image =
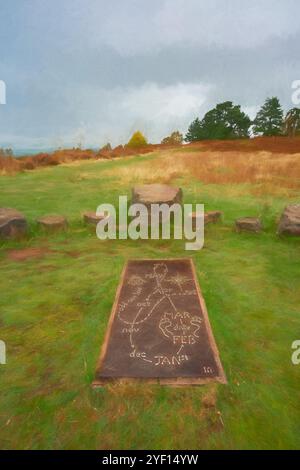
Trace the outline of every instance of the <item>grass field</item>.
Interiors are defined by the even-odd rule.
[[[300,337],[300,240],[291,238],[279,238],[276,234],[276,220],[286,204],[299,200],[300,178],[300,154],[208,152],[194,147],[108,161],[87,161],[30,171],[0,178],[0,207],[15,207],[25,213],[30,223],[30,233],[27,240],[20,242],[2,242],[0,253],[0,338],[7,344],[7,365],[0,365],[0,449],[136,449],[140,448],[213,449],[300,448],[300,367],[291,364],[291,343]],[[122,268],[128,258],[160,258],[186,256],[193,257],[229,385],[214,384],[197,388],[173,389],[138,384],[109,386],[103,390],[92,390],[90,386]],[[133,183],[160,181],[181,185],[185,202],[204,203],[206,210],[223,210],[223,223],[207,227],[204,250],[186,253],[183,241],[98,241],[94,232],[82,224],[81,213],[85,210],[94,210],[102,201],[117,204],[119,194],[129,194]],[[60,213],[68,216],[70,227],[66,233],[46,236],[37,229],[34,219],[47,213]],[[261,235],[238,234],[233,231],[234,218],[246,215],[261,215],[265,229]]]

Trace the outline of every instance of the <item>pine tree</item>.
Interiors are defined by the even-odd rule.
[[[253,130],[254,134],[258,135],[269,136],[277,136],[282,134],[283,126],[283,111],[280,104],[279,100],[276,96],[271,98],[267,98],[264,104],[261,108],[253,122],[254,125]]]
[[[200,140],[201,136],[201,123],[199,119],[200,118],[196,118],[190,125],[188,129],[187,133],[185,137],[185,141],[187,142],[191,142],[195,141]]]

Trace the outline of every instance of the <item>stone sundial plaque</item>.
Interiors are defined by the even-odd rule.
[[[210,325],[205,304],[197,280],[194,265],[191,259],[170,259],[168,260],[133,260],[128,262],[123,271],[99,360],[93,387],[97,387],[113,381],[127,381],[138,380],[175,386],[204,384],[211,381],[227,383]]]

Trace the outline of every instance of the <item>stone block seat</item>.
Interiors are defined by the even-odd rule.
[[[261,220],[257,217],[244,217],[237,219],[235,222],[235,227],[237,232],[245,232],[260,233],[262,230],[262,225]]]
[[[15,239],[22,238],[27,233],[28,225],[25,216],[20,212],[15,209],[11,208],[0,208],[0,238],[5,239]]]
[[[66,230],[68,225],[66,217],[65,217],[61,215],[46,215],[37,219],[37,221],[38,225],[48,232],[54,232],[59,231]]]
[[[295,236],[300,236],[300,204],[294,204],[287,206],[284,210],[279,223],[278,230],[278,234],[287,234]]]

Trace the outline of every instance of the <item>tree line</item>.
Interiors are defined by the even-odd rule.
[[[248,138],[251,136],[285,136],[294,137],[300,134],[300,108],[295,107],[291,109],[285,114],[277,97],[272,97],[266,99],[253,121],[242,109],[240,105],[234,105],[230,100],[219,104],[205,114],[202,120],[198,118],[192,121],[185,136],[178,131],[175,131],[161,141],[161,145],[175,145],[182,144],[184,140],[187,142],[192,142],[202,140],[223,140]],[[141,132],[137,131],[133,135],[126,146],[131,147],[139,147],[147,145],[147,140]]]
[[[202,140],[222,139],[235,139],[248,138],[252,135],[259,136],[288,136],[292,137],[300,134],[300,108],[293,108],[289,110],[285,116],[278,97],[267,98],[267,99],[257,114],[253,122],[248,115],[242,111],[240,105],[234,105],[230,100],[219,104],[214,108],[206,113],[202,120],[196,118],[190,125],[185,137],[185,141],[190,142]]]

